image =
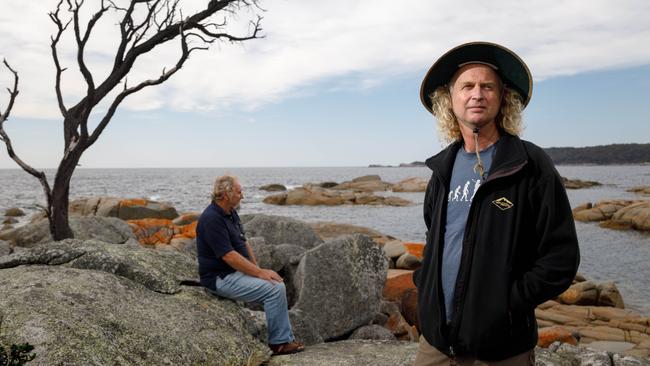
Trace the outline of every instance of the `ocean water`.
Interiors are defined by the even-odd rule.
[[[425,193],[400,193],[384,192],[378,194],[398,196],[412,201],[414,205],[405,207],[355,206],[311,207],[307,206],[278,206],[263,204],[262,199],[271,193],[259,190],[260,185],[279,183],[291,188],[307,183],[330,181],[340,182],[369,174],[378,174],[384,181],[396,182],[409,177],[430,177],[430,171],[426,168],[315,167],[311,168],[208,168],[122,169],[77,169],[72,179],[71,198],[98,196],[133,198],[141,197],[170,203],[180,212],[201,211],[208,204],[214,178],[225,173],[238,176],[243,186],[244,197],[240,213],[262,213],[287,216],[306,221],[330,221],[365,226],[407,241],[423,242],[425,229],[422,219],[422,206]],[[576,222],[581,250],[580,272],[596,281],[614,281],[622,293],[627,306],[650,316],[650,234],[631,231],[617,231],[600,228],[597,224]],[[638,166],[558,166],[560,173],[567,178],[597,181],[604,185],[587,189],[567,190],[572,207],[587,202],[595,202],[606,199],[642,199],[643,197],[625,191],[631,187],[650,184],[650,165]],[[29,214],[37,212],[44,201],[41,187],[37,180],[21,170],[0,170],[0,214],[8,207],[20,207]],[[54,171],[46,171],[52,177]]]

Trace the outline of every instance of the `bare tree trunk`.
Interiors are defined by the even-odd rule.
[[[72,176],[85,149],[86,148],[79,144],[69,150],[61,161],[57,171],[52,189],[52,198],[49,203],[49,212],[50,230],[54,240],[57,241],[74,237],[69,225],[68,209],[69,207],[69,189]]]
[[[52,239],[57,241],[74,237],[68,220],[68,210],[70,187],[70,178],[75,169],[71,169],[65,172],[61,171],[62,166],[59,166],[59,171],[52,187],[52,198],[49,209],[50,232],[52,235]]]
[[[53,198],[51,207],[49,208],[50,212],[50,216],[48,217],[50,226],[50,230],[53,240],[58,241],[73,237],[73,233],[69,225],[68,211],[69,197],[69,184],[62,183],[59,185],[55,182],[53,189]]]

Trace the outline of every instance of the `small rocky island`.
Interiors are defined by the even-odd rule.
[[[650,201],[642,199],[634,199],[632,200],[604,200],[594,203],[589,202],[578,206],[573,209],[573,215],[575,220],[585,222],[599,222],[600,227],[622,230],[636,230],[644,232],[650,232]],[[627,190],[642,196],[650,195],[650,186],[642,186],[638,187],[633,187]]]
[[[368,175],[355,178],[350,181],[339,183],[332,182],[316,183],[307,183],[300,187],[281,193],[268,196],[262,201],[267,204],[284,205],[306,205],[310,206],[323,205],[327,206],[344,205],[373,205],[404,206],[413,205],[410,201],[399,197],[378,195],[374,193],[379,191],[408,192],[424,192],[428,181],[423,178],[409,178],[394,184],[382,181],[379,175]],[[266,190],[266,186],[259,188]],[[278,183],[272,186],[280,186]]]

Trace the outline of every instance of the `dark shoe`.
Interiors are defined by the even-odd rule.
[[[281,355],[297,353],[303,351],[305,347],[302,343],[297,342],[293,341],[294,342],[289,342],[276,345],[269,345],[270,349],[273,351],[273,355]]]

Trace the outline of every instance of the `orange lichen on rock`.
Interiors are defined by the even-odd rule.
[[[413,255],[420,259],[424,258],[423,257],[424,243],[407,242],[403,243],[403,244],[407,251],[408,252]]]
[[[543,348],[547,348],[553,343],[557,341],[563,343],[567,343],[575,346],[578,342],[572,333],[566,328],[559,326],[550,327],[539,329],[539,336],[537,345]]]
[[[411,330],[411,327],[406,321],[399,311],[390,314],[387,321],[384,325],[384,327],[391,331],[398,339],[400,335],[408,335]]]
[[[139,241],[143,244],[168,244],[171,239],[171,238],[168,233],[164,228],[160,230],[147,237],[141,238]]]
[[[131,220],[127,221],[138,241],[142,244],[168,244],[171,240],[175,233],[175,228],[171,221],[167,219],[140,219],[138,220]]]
[[[171,219],[140,219],[138,220],[129,220],[127,221],[134,233],[138,241],[142,244],[169,244],[172,239],[181,238],[194,239],[196,236],[196,227],[198,222],[196,221],[186,225],[174,225]]]
[[[144,199],[124,199],[126,200],[122,200],[119,202],[120,206],[126,206],[130,207],[135,206],[146,206],[148,201]]]
[[[195,221],[191,223],[186,225],[179,226],[175,226],[175,230],[176,234],[175,237],[194,238],[196,237],[196,229],[198,222],[199,221]]]
[[[412,279],[412,271],[408,271],[393,277],[389,275],[386,281],[384,289],[383,296],[387,300],[399,302],[402,298],[405,292],[410,289],[415,289],[415,285]],[[390,275],[390,272],[395,270],[388,270]]]
[[[128,223],[133,223],[140,226],[144,227],[161,226],[169,226],[173,225],[172,220],[166,219],[150,218],[146,218],[144,219],[128,220]]]

